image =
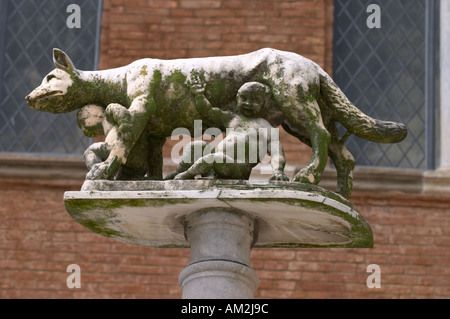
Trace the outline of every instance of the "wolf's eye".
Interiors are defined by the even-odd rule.
[[[54,75],[48,75],[46,78],[47,82],[48,82],[52,79],[57,77]]]

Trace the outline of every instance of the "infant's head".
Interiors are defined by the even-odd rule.
[[[89,137],[93,137],[100,136],[105,134],[103,127],[103,122],[105,118],[104,108],[96,105],[87,105],[82,108],[78,111],[77,120],[78,125],[85,135]]]
[[[237,96],[237,105],[239,113],[247,117],[251,118],[260,117],[260,113],[265,104],[270,97],[270,91],[269,87],[265,85],[258,82],[248,82],[243,85],[238,91]]]

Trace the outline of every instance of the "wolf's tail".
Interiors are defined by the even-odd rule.
[[[405,124],[387,121],[383,121],[371,118],[359,110],[356,106],[352,104],[328,74],[324,72],[320,75],[321,95],[330,109],[333,113],[333,117],[347,129],[349,134],[353,134],[361,138],[378,143],[398,143],[405,139],[407,135],[407,130]]]

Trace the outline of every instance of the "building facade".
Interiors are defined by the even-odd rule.
[[[384,0],[362,1],[360,5],[343,0],[105,0],[88,7],[79,0],[81,28],[64,30],[79,43],[70,56],[86,54],[86,66],[98,64],[99,69],[118,67],[145,57],[168,59],[240,54],[266,47],[295,52],[315,61],[331,74],[353,100],[365,105],[367,114],[405,122],[410,132],[406,144],[383,148],[357,140],[349,140],[358,165],[354,175],[354,191],[351,200],[373,229],[375,245],[372,249],[307,248],[257,249],[252,250],[252,265],[261,280],[256,298],[450,298],[450,160],[447,137],[449,114],[448,61],[449,3],[430,0],[401,1]],[[82,139],[69,125],[73,119],[63,119],[62,131],[49,132],[34,130],[28,135],[47,136],[48,141],[63,140],[62,136],[72,136],[63,144],[39,145],[31,139],[29,143],[24,142],[26,128],[49,124],[35,114],[25,113],[34,120],[19,122],[20,112],[15,110],[13,123],[6,110],[19,102],[12,94],[15,89],[7,80],[20,74],[31,75],[21,85],[30,87],[41,77],[28,69],[12,68],[20,54],[7,53],[31,50],[30,46],[14,50],[14,39],[22,39],[23,31],[4,23],[0,28],[0,46],[2,78],[0,124],[0,212],[0,298],[177,298],[182,295],[177,276],[189,261],[189,249],[138,247],[117,242],[93,233],[71,219],[63,206],[64,191],[79,190],[87,172],[77,148],[68,148],[72,141]],[[311,150],[283,131],[281,135],[287,158],[287,174],[291,175],[310,161]],[[40,13],[50,14],[55,24],[44,28],[57,30],[53,37],[59,37],[73,11],[67,10],[68,3],[55,8],[35,7],[30,19],[35,22]],[[67,288],[68,265],[79,264],[81,271],[81,288]],[[320,185],[333,190],[336,180],[331,161]],[[370,286],[371,265],[379,265],[381,288]],[[170,155],[174,141],[168,140],[164,151],[166,170],[173,168]],[[89,35],[78,33],[89,30],[99,45],[89,49],[81,41]],[[15,14],[25,18],[25,8],[8,7]],[[264,178],[263,169],[255,172],[255,178]],[[372,4],[378,4],[380,15],[373,9]],[[80,145],[92,142],[81,140]],[[101,20],[101,29],[95,27]],[[42,52],[33,46],[33,52]]]

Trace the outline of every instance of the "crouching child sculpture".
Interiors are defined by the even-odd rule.
[[[218,127],[227,129],[227,135],[217,146],[213,151],[206,155],[203,151],[207,144],[202,141],[192,142],[185,147],[182,161],[176,171],[170,174],[165,179],[173,178],[177,180],[192,179],[197,175],[206,176],[222,179],[240,179],[249,180],[252,168],[257,165],[265,154],[260,154],[258,146],[264,143],[270,155],[273,174],[269,181],[289,181],[288,177],[284,174],[285,158],[281,143],[277,138],[273,139],[270,130],[275,130],[268,121],[261,117],[260,111],[270,98],[270,91],[268,87],[258,82],[251,82],[244,84],[237,92],[237,114],[211,106],[204,94],[205,84],[201,82],[200,77],[194,77],[194,82],[190,85],[191,91],[195,96],[195,107],[205,120],[217,124]],[[195,153],[195,146],[199,143],[202,150],[203,156],[199,158],[191,158]]]

